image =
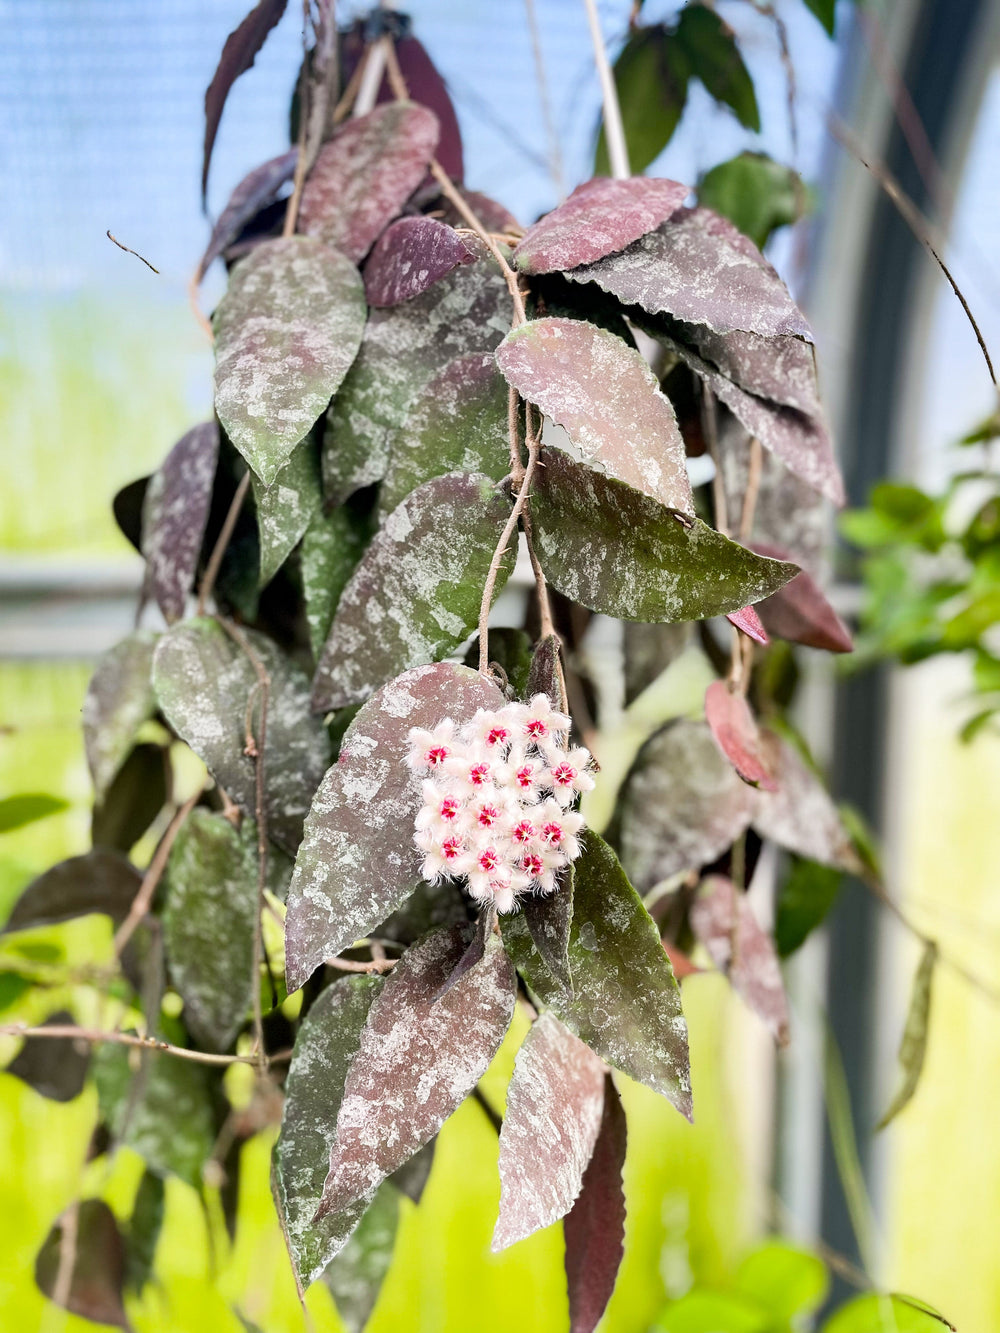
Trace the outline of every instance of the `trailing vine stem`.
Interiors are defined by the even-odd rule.
[[[250,486],[251,474],[248,468],[239,482],[212,552],[199,589],[197,608],[198,616],[204,615],[208,600],[211,595],[225,553]]]
[[[133,900],[128,913],[115,934],[113,944],[115,958],[119,959],[137,927],[149,910],[155,892],[165,870],[170,851],[177,836],[201,795],[200,789],[177,810],[159,843]]]
[[[22,1024],[0,1025],[0,1036],[17,1037],[28,1039],[66,1039],[83,1041],[91,1045],[111,1043],[159,1053],[201,1064],[223,1066],[240,1063],[258,1066],[258,1059],[254,1056],[216,1054],[177,1046],[152,1036],[109,1030],[93,1029],[71,1024],[55,1024],[38,1027]],[[281,1052],[267,1059],[267,1065],[282,1063],[290,1058],[290,1052]]]
[[[484,586],[480,609],[478,630],[479,634],[479,672],[488,674],[489,653],[488,638],[488,621],[499,568],[513,534],[527,502],[531,483],[538,460],[541,440],[534,434],[527,439],[528,461],[522,475],[521,482],[513,507],[495,548]]]
[[[616,179],[627,179],[631,175],[628,152],[615,80],[607,56],[595,0],[582,0],[586,11],[597,71],[602,93],[604,129],[612,175]]]

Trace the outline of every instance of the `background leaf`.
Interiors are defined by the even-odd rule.
[[[319,417],[342,382],[360,347],[366,312],[363,286],[356,268],[344,256],[309,237],[291,237],[264,241],[233,269],[228,289],[213,315],[216,354],[215,408],[226,433],[264,484],[270,486],[294,449]]]
[[[152,1278],[156,1251],[165,1216],[165,1187],[162,1179],[148,1169],[143,1172],[133,1203],[127,1230],[126,1269],[126,1286],[139,1295]]]
[[[94,846],[107,846],[128,853],[148,829],[168,801],[168,781],[169,753],[158,744],[143,743],[135,746],[113,780],[103,799],[94,806],[91,823],[91,839]]]
[[[240,234],[244,227],[263,208],[274,201],[282,187],[293,178],[298,157],[298,147],[293,148],[255,168],[237,185],[213,228],[210,239],[196,272],[196,281],[200,282],[212,262],[221,255]]]
[[[714,10],[703,4],[688,4],[681,12],[677,26],[675,39],[683,47],[691,74],[699,79],[713,98],[729,107],[744,128],[760,132],[760,117],[752,80],[744,64],[732,30]]]
[[[114,1215],[106,1203],[98,1199],[85,1199],[78,1204],[75,1254],[65,1309],[87,1320],[128,1330],[130,1326],[123,1305],[125,1262],[124,1244]],[[51,1299],[55,1289],[60,1263],[62,1233],[66,1222],[61,1218],[52,1226],[35,1260],[35,1280],[40,1290]]]
[[[152,658],[158,636],[149,630],[135,630],[101,656],[89,684],[82,711],[84,742],[88,763],[98,799],[102,797],[131,750],[136,732],[156,712],[156,699],[151,680]]]
[[[838,869],[805,859],[794,858],[791,868],[778,894],[774,931],[776,945],[780,958],[788,957],[798,949],[813,930],[822,923],[833,904],[841,886],[843,875]]]
[[[533,1024],[517,1055],[507,1094],[505,1112],[499,1140],[500,1207],[491,1247],[495,1253],[560,1219],[571,1209],[581,1190],[584,1173],[591,1158],[601,1124],[605,1083],[603,1062],[548,1011]]]
[[[476,626],[488,570],[512,504],[485,475],[453,472],[422,484],[385,519],[342,594],[314,681],[311,706],[319,712],[362,700],[388,680],[411,667],[438,660],[456,648]],[[500,592],[514,566],[516,543],[511,541],[499,569],[495,591]]]
[[[762,733],[762,744],[767,762],[778,784],[777,792],[757,792],[752,824],[758,833],[799,856],[855,873],[860,869],[860,863],[839,812],[821,781],[795,748],[787,741],[770,731]]]
[[[746,151],[714,167],[703,176],[697,187],[698,203],[727,218],[762,250],[776,228],[795,223],[808,202],[807,192],[796,172],[764,154]]]
[[[148,585],[168,624],[183,617],[188,594],[193,583],[208,519],[219,450],[219,431],[215,420],[195,426],[175,444],[160,467],[151,478],[143,500],[142,552],[146,560]]]
[[[341,1322],[349,1333],[362,1333],[378,1299],[383,1281],[391,1266],[399,1221],[400,1203],[397,1191],[386,1181],[379,1189],[344,1247],[328,1266],[323,1275],[323,1280],[333,1296]]]
[[[42,793],[21,793],[0,799],[0,834],[12,831],[67,809],[69,804],[65,799]]]
[[[71,1038],[51,1038],[25,1039],[20,1053],[5,1067],[5,1072],[19,1078],[44,1097],[60,1102],[72,1101],[83,1090],[90,1062],[89,1048],[80,1045]],[[49,1015],[42,1026],[73,1025],[76,1021],[70,1012],[62,1010]]]
[[[302,194],[298,224],[300,232],[318,239],[356,262],[363,258],[382,231],[400,212],[423,178],[437,146],[440,126],[433,112],[414,103],[395,102],[344,122],[323,146],[307,178]]]
[[[731,688],[728,680],[712,681],[707,690],[705,698],[706,720],[718,745],[739,776],[751,786],[759,786],[767,790],[775,790],[776,784],[766,765],[762,750],[756,721],[743,694]]]
[[[106,848],[95,848],[90,852],[58,863],[31,882],[18,897],[3,928],[4,933],[53,924],[91,913],[104,913],[117,925],[125,918],[141,883],[141,874],[122,854]]]
[[[933,979],[938,957],[938,947],[934,940],[926,940],[913,981],[908,1011],[898,1057],[902,1072],[901,1086],[877,1125],[878,1130],[884,1128],[905,1108],[916,1092],[925,1061],[928,1037]]]
[[[630,35],[614,65],[614,73],[632,171],[643,172],[668,144],[680,120],[686,101],[690,73],[685,51],[674,39],[673,31],[661,24],[636,28]],[[605,132],[602,121],[596,152],[595,170],[606,174],[610,169]]]
[[[409,950],[392,971],[372,1008],[348,1075],[319,1216],[372,1197],[379,1184],[430,1139],[482,1077],[506,1033],[512,1017],[516,991],[514,970],[496,934],[490,933],[484,958],[439,999],[435,999],[467,947],[467,930],[458,926],[431,936]]]
[[[420,858],[412,842],[411,830],[421,799],[419,785],[405,763],[409,748],[408,733],[413,726],[431,728],[448,715],[459,726],[481,708],[494,709],[504,705],[500,691],[476,672],[449,662],[414,669],[386,685],[360,710],[344,736],[339,759],[325,775],[310,812],[289,893],[286,920],[286,975],[290,992],[301,986],[326,956],[336,956],[402,906],[420,881]]]

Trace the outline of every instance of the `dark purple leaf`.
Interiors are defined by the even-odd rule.
[[[142,510],[146,490],[150,481],[150,477],[142,477],[122,487],[114,496],[112,504],[114,518],[121,532],[135,549],[141,553]]]
[[[207,247],[197,269],[196,281],[200,282],[212,262],[226,251],[227,247],[238,237],[246,224],[264,207],[274,201],[282,187],[293,178],[298,156],[298,147],[293,148],[252,170],[235,188],[214,227]]]
[[[418,412],[422,394],[431,378],[458,358],[491,352],[510,328],[511,297],[498,267],[481,243],[469,237],[468,243],[479,255],[476,263],[458,266],[420,296],[393,308],[372,310],[366,325],[361,350],[329,410],[323,446],[323,478],[327,501],[339,504],[359,488],[383,478],[400,428],[406,427],[411,410]]]
[[[18,897],[3,928],[3,933],[50,925],[92,913],[107,914],[117,926],[125,918],[141,883],[141,874],[124,856],[107,848],[99,847],[87,853],[58,863],[29,884]]]
[[[748,238],[726,220],[704,208],[681,209],[655,231],[651,231],[622,252],[573,270],[566,275],[576,282],[595,282],[627,306],[637,306],[651,315],[662,314],[724,334],[738,329],[765,337],[789,335],[812,341],[812,331],[776,272]]]
[[[529,699],[538,693],[546,694],[557,711],[569,714],[569,706],[566,698],[560,660],[561,648],[558,636],[550,634],[538,643],[533,653],[528,678],[526,695]]]
[[[389,307],[416,297],[459,264],[466,264],[475,261],[475,253],[452,228],[429,217],[401,218],[385,230],[375,244],[364,268],[364,279],[368,304],[377,307]]]
[[[20,1052],[6,1067],[4,1072],[16,1076],[45,1098],[61,1102],[68,1102],[80,1094],[84,1086],[90,1062],[90,1047],[71,1038],[27,1038]],[[74,1016],[69,1011],[59,1011],[50,1015],[42,1026],[62,1026],[75,1024]]]
[[[664,347],[684,361],[753,436],[810,486],[838,505],[844,502],[843,483],[826,426],[820,417],[807,415],[793,408],[782,406],[748,393],[688,348],[663,334],[655,334]]]
[[[579,1197],[564,1221],[565,1259],[570,1315],[570,1333],[593,1333],[605,1310],[613,1291],[624,1249],[625,1205],[622,1177],[626,1155],[627,1131],[625,1114],[612,1078],[608,1075],[605,1079],[602,1121],[593,1154],[585,1172]]]
[[[576,268],[622,250],[658,227],[679,210],[690,193],[690,187],[671,180],[640,177],[619,180],[597,177],[577,187],[566,201],[528,229],[514,251],[514,262],[524,272],[536,274]]]
[[[742,782],[718,748],[707,723],[680,718],[656,733],[641,749],[622,787],[620,849],[623,863],[631,879],[642,892],[678,872],[696,869],[713,861],[749,826],[754,810],[755,792]]]
[[[288,896],[286,923],[286,974],[289,991],[299,989],[325,958],[335,956],[371,931],[402,905],[420,881],[420,857],[412,842],[413,821],[422,800],[419,785],[406,765],[411,727],[432,728],[448,716],[459,726],[481,708],[494,709],[504,705],[500,691],[476,672],[454,664],[440,663],[412,670],[383,687],[359,712],[345,734],[339,758],[323,779],[310,811]]]
[[[409,950],[392,971],[371,1010],[345,1088],[318,1219],[372,1196],[380,1183],[434,1136],[484,1074],[509,1027],[516,997],[516,976],[498,936],[490,933],[484,958],[439,1000],[434,998],[464,953],[468,940],[468,931],[458,926],[431,936]]]
[[[561,448],[544,447],[531,503],[536,547],[545,576],[558,591],[592,610],[623,619],[662,622],[690,621],[727,613],[756,602],[781,586],[798,570],[794,565],[764,560],[695,519],[684,524],[658,502],[627,485],[577,461]]]
[[[340,1321],[346,1333],[362,1333],[377,1302],[383,1282],[392,1264],[399,1222],[400,1206],[399,1193],[388,1183],[383,1183],[366,1209],[363,1216],[342,1250],[336,1255],[323,1274],[323,1280],[333,1297]]]
[[[159,744],[141,743],[134,748],[116,775],[102,800],[95,803],[91,821],[91,840],[94,846],[110,847],[128,853],[148,829],[168,800],[167,770],[168,754]]]
[[[604,1091],[604,1063],[548,1011],[534,1023],[516,1057],[499,1141],[500,1207],[491,1247],[495,1253],[560,1219],[570,1210],[579,1195],[585,1171],[593,1152],[601,1122]]]
[[[383,986],[381,978],[357,976],[339,979],[322,992],[299,1027],[286,1084],[281,1130],[274,1152],[274,1188],[292,1261],[303,1287],[315,1280],[344,1246],[365,1210],[361,1203],[314,1224],[313,1220],[321,1199],[346,1078],[373,1001]]]
[[[521,230],[515,217],[502,204],[479,192],[460,188],[459,192],[468,206],[487,231],[497,234],[517,233]],[[440,214],[440,220],[456,228],[468,228],[468,222],[451,202],[442,196],[441,202],[434,210],[436,216]]]
[[[779,962],[772,939],[758,924],[746,895],[738,891],[728,878],[713,874],[704,880],[690,912],[691,924],[696,936],[706,948],[716,967],[727,975],[733,987],[764,1021],[779,1045],[787,1044],[789,1037],[789,1018]]]
[[[215,407],[226,433],[265,485],[271,485],[297,444],[304,438],[341,384],[360,347],[366,316],[363,286],[356,268],[341,254],[309,237],[297,236],[263,242],[233,269],[228,290],[213,315],[216,342]]]
[[[226,39],[218,66],[205,95],[205,130],[201,187],[203,202],[206,194],[209,169],[214,144],[225,103],[232,85],[239,76],[251,68],[268,35],[283,15],[288,0],[259,0],[259,2]]]
[[[685,1117],[691,1117],[691,1090],[686,1026],[681,1007],[680,992],[656,927],[611,850],[598,835],[584,831],[582,856],[574,863],[574,905],[569,951],[574,990],[570,992],[554,979],[533,946],[522,913],[501,919],[505,942],[533,994],[601,1058],[669,1099]]]
[[[849,631],[835,611],[810,573],[804,569],[783,588],[760,603],[758,609],[765,627],[773,637],[833,652],[844,653],[853,651],[853,642]],[[773,558],[787,558],[778,547],[754,542],[753,550]]]
[[[451,361],[427,383],[408,408],[405,424],[394,434],[388,464],[379,495],[379,512],[388,514],[415,489],[429,479],[453,471],[482,473],[499,482],[509,473],[508,386],[497,369],[493,354],[476,352]]]
[[[83,702],[82,715],[85,751],[97,798],[102,798],[132,749],[136,732],[156,712],[156,700],[151,681],[152,659],[158,635],[148,630],[135,630],[100,657]]]
[[[497,363],[510,384],[568,433],[576,460],[676,510],[693,515],[693,501],[686,467],[684,445],[670,401],[660,392],[657,380],[640,354],[613,334],[585,321],[545,317],[515,328],[496,351]]]
[[[758,728],[745,696],[732,688],[727,680],[716,680],[709,685],[705,698],[706,720],[718,745],[739,776],[751,786],[759,786],[769,791],[776,790],[777,785],[766,765],[761,746]]]
[[[756,642],[766,645],[769,641],[767,634],[758,614],[753,606],[748,606],[734,612],[728,613],[726,617],[734,626]],[[759,554],[772,554],[768,552],[758,551]]]
[[[744,390],[777,404],[794,408],[809,416],[819,416],[821,412],[819,401],[814,348],[811,343],[801,338],[787,335],[768,337],[742,331],[719,334],[703,326],[677,324],[678,340],[693,344],[701,356]]]
[[[438,144],[439,125],[432,111],[413,103],[392,103],[344,123],[321,150],[303,188],[298,227],[305,235],[315,237],[357,262],[365,256],[385,227],[400,214],[407,200],[422,180]]]
[[[690,623],[684,622],[673,624],[649,624],[638,622],[627,622],[624,626],[624,649],[625,703],[630,704],[684,651],[691,639],[692,627]]]
[[[249,657],[215,620],[207,617],[182,622],[161,637],[154,659],[153,678],[157,698],[168,723],[196,753],[235,803],[252,816],[255,810],[256,782],[254,759],[245,753],[248,705],[256,699],[251,718],[259,716],[258,677]],[[267,736],[264,758],[265,802],[269,836],[287,851],[294,854],[301,838],[302,822],[330,759],[330,743],[321,719],[309,714],[309,681],[305,673],[268,638],[254,631],[244,631],[251,649],[269,676]]]
[[[494,931],[498,915],[493,907],[485,907],[481,909],[474,925],[472,937],[463,954],[435,997],[435,1001],[440,999],[474,967],[482,960],[486,951],[490,936]]]
[[[574,870],[571,864],[563,875],[555,891],[549,894],[528,896],[523,901],[523,912],[534,947],[551,974],[565,991],[573,993],[573,981],[570,968],[569,950],[573,905]]]
[[[438,660],[455,649],[476,627],[486,578],[498,540],[510,514],[510,501],[486,475],[453,472],[426,482],[401,502],[382,524],[342,594],[314,681],[311,707],[320,712],[362,700],[388,680],[411,667]],[[501,565],[495,589],[499,593],[512,569],[517,548],[512,540]]]
[[[65,1309],[92,1322],[127,1330],[131,1328],[123,1306],[123,1296],[126,1260],[124,1243],[114,1215],[104,1200],[90,1198],[77,1204],[76,1237]],[[64,1228],[68,1225],[68,1213],[64,1213],[49,1232],[35,1260],[35,1281],[44,1295],[53,1298],[59,1273]]]
[[[855,873],[861,868],[849,834],[834,803],[821,780],[794,746],[772,732],[762,731],[761,740],[765,760],[778,785],[774,793],[758,792],[754,795],[753,826],[758,833],[799,856]]]
[[[214,420],[195,427],[175,444],[159,469],[152,476],[144,497],[142,529],[142,551],[147,563],[148,586],[168,623],[181,619],[194,578],[210,509],[219,448],[218,426]]]

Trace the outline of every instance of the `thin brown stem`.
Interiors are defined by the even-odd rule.
[[[702,431],[708,452],[714,466],[712,481],[713,506],[716,529],[724,536],[729,536],[729,526],[727,504],[718,438],[716,402],[714,394],[706,383],[702,381],[700,411]]]
[[[63,1310],[67,1310],[72,1284],[72,1278],[76,1263],[78,1242],[80,1201],[77,1197],[66,1209],[60,1219],[61,1232],[60,1239],[58,1265],[51,1296],[52,1302]]]
[[[389,971],[395,966],[398,959],[392,959],[384,957],[373,957],[369,962],[351,960],[340,958],[326,958],[324,961],[327,966],[336,970],[350,973],[367,974],[383,974]]]
[[[540,442],[537,438],[528,438],[528,461],[523,473],[521,484],[509,517],[500,536],[491,561],[482,596],[479,619],[479,672],[488,674],[489,653],[488,638],[488,624],[498,573],[512,535],[516,529],[522,512],[525,507],[538,458]]]
[[[583,0],[587,16],[596,67],[602,94],[604,130],[612,176],[616,179],[627,179],[630,175],[628,152],[615,80],[607,56],[595,0]]]
[[[745,544],[749,539],[752,532],[757,502],[759,495],[763,463],[763,452],[760,440],[752,436],[750,443],[748,474],[739,527],[739,541]]]
[[[249,469],[244,474],[237,487],[211,555],[200,586],[197,607],[197,615],[204,615],[208,600],[212,593],[222,560],[231,538],[250,485],[251,475]]]
[[[120,958],[125,947],[136,929],[149,910],[155,892],[164,872],[172,845],[182,827],[201,795],[200,789],[186,801],[174,815],[156,849],[127,915],[115,933],[113,945],[115,958]]]
[[[257,1065],[256,1058],[248,1056],[217,1054],[179,1047],[154,1037],[111,1030],[92,1029],[70,1024],[33,1027],[23,1024],[0,1025],[0,1036],[22,1037],[26,1039],[66,1039],[82,1041],[92,1045],[111,1043],[164,1054],[198,1063],[217,1066],[226,1066],[236,1063]]]
[[[309,0],[303,0],[302,64],[299,82],[299,130],[297,140],[298,153],[293,180],[293,188],[286,208],[282,231],[282,238],[290,238],[295,231],[302,191],[310,164],[307,160],[307,140],[310,117],[309,109],[310,95],[306,34],[310,19]]]

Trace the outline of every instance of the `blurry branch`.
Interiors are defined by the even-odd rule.
[[[257,1057],[251,1056],[217,1054],[180,1047],[154,1037],[112,1030],[91,1029],[71,1024],[32,1027],[25,1024],[0,1025],[0,1036],[21,1037],[28,1039],[66,1039],[82,1041],[92,1045],[111,1043],[164,1054],[202,1064],[225,1066],[237,1063],[258,1065]],[[267,1060],[268,1064],[282,1062],[289,1053],[283,1052]]]
[[[199,617],[205,613],[206,605],[214,586],[222,560],[231,538],[251,481],[251,474],[248,468],[239,482],[212,552],[199,589],[197,608]]]
[[[116,932],[114,939],[114,951],[116,959],[121,957],[127,943],[149,909],[157,887],[162,877],[173,842],[201,794],[200,789],[178,809],[158,845],[126,917]]]
[[[557,197],[557,202],[561,203],[566,198],[565,178],[559,140],[555,125],[534,0],[524,0],[535,68],[539,99],[548,145],[549,169]]]
[[[583,0],[587,16],[595,62],[602,93],[604,129],[612,175],[616,179],[626,179],[631,175],[627,146],[614,76],[608,60],[596,6],[595,0]]]
[[[123,244],[107,229],[106,235],[118,248],[138,258],[149,268],[156,274],[159,275],[160,271],[154,266],[138,252]]]
[[[856,136],[840,118],[831,112],[829,119],[830,132],[837,141],[869,171],[894,205],[915,236],[924,246],[941,270],[959,301],[974,332],[988,369],[991,380],[995,388],[999,387],[991,358],[984,337],[967,301],[950,270],[942,259],[928,223],[912,200],[908,197],[888,170],[882,164],[868,162]]]

